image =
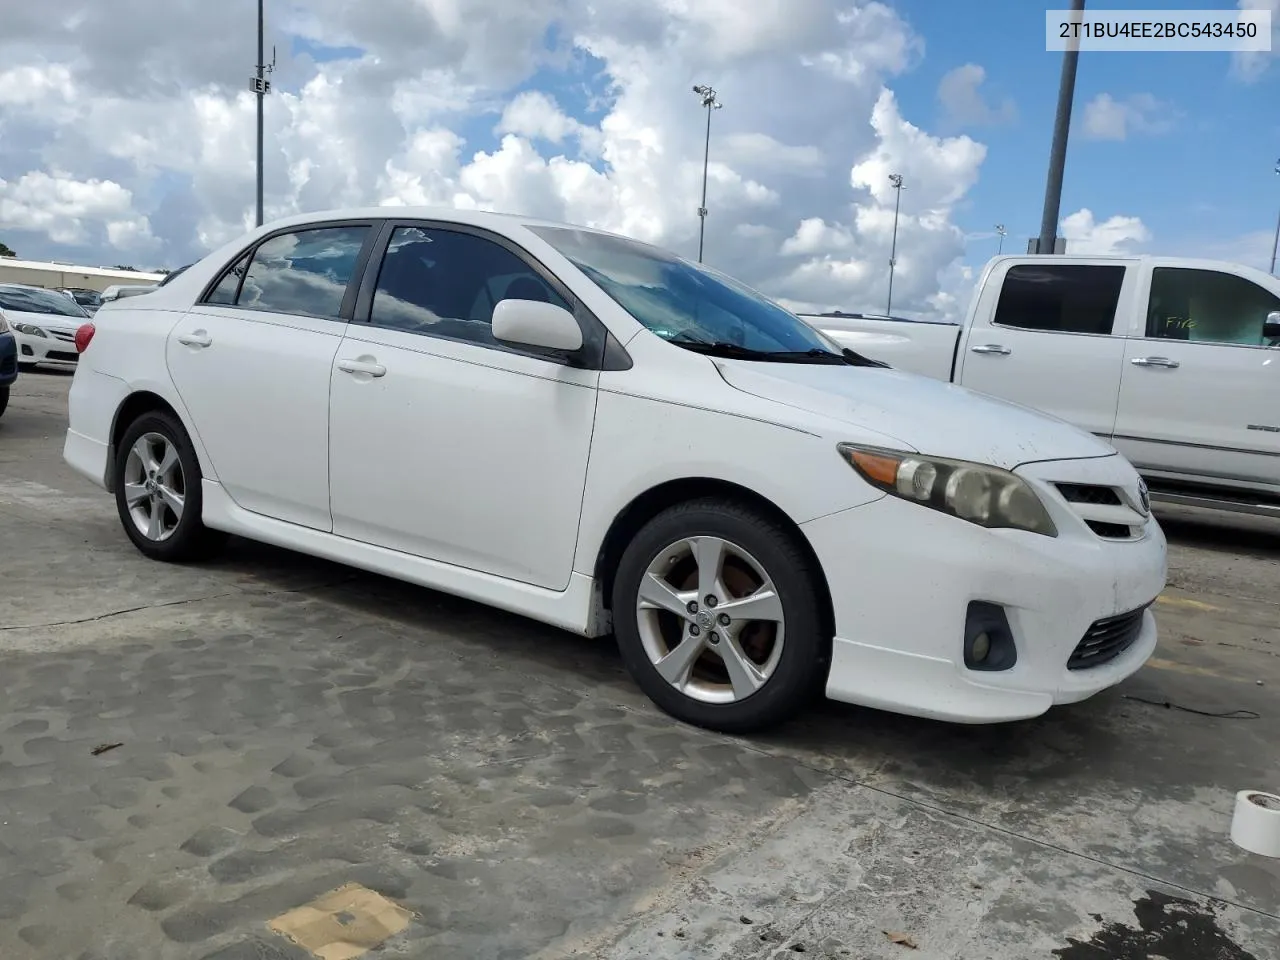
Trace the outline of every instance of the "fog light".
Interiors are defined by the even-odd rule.
[[[963,659],[965,668],[976,671],[997,672],[1011,669],[1017,662],[1017,650],[1012,631],[1003,607],[997,604],[973,600],[968,606],[963,639]]]

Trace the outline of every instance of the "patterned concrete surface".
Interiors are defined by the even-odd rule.
[[[239,540],[214,564],[172,568],[143,561],[119,531],[110,500],[60,463],[67,377],[24,374],[0,432],[0,958],[294,960],[309,956],[267,928],[269,920],[347,882],[358,882],[406,906],[415,919],[368,957],[849,957],[1275,960],[1280,957],[1280,865],[1235,849],[1226,837],[1234,791],[1246,787],[1280,788],[1279,531],[1170,516],[1174,583],[1158,610],[1165,638],[1155,662],[1120,690],[1029,723],[971,730],[826,704],[780,733],[741,741],[679,726],[655,711],[627,680],[609,643],[592,643],[462,601]],[[1218,719],[1142,701],[1214,712],[1254,711],[1258,719]]]

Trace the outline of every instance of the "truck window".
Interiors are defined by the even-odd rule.
[[[995,325],[1054,332],[1089,334],[1111,334],[1125,271],[1124,265],[1040,264],[1013,265],[1005,275],[993,321]]]
[[[1153,268],[1147,315],[1146,337],[1154,338],[1258,346],[1271,343],[1262,338],[1263,327],[1267,314],[1280,309],[1280,298],[1248,279],[1216,270],[1164,267]]]

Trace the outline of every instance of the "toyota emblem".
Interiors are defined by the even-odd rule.
[[[1138,491],[1141,504],[1142,510],[1145,515],[1150,513],[1150,499],[1147,485],[1144,480],[1139,479],[1138,487]]]

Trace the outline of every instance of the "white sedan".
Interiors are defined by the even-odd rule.
[[[17,340],[19,365],[25,367],[40,365],[68,368],[74,367],[79,358],[74,341],[76,332],[91,317],[74,299],[61,291],[20,284],[2,283],[0,287],[0,306]]]
[[[70,392],[66,462],[114,494],[125,533],[146,556],[175,562],[203,555],[233,533],[456,594],[593,637],[613,633],[634,680],[670,715],[711,728],[742,732],[782,722],[819,696],[965,723],[1028,718],[1111,687],[1141,667],[1157,644],[1151,605],[1166,583],[1166,544],[1134,468],[1102,440],[1045,415],[877,365],[841,348],[778,305],[719,273],[643,243],[593,230],[477,211],[373,208],[282,219],[218,250],[148,296],[112,307],[110,323],[82,330],[83,353]]]

